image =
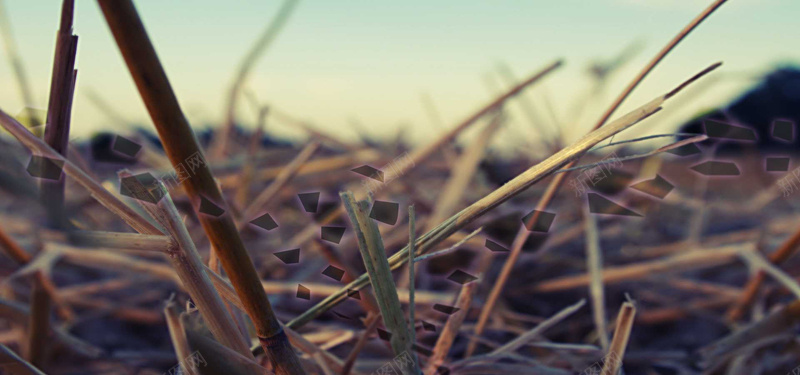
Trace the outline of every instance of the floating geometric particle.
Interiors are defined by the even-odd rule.
[[[642,215],[620,205],[596,193],[587,193],[590,213],[615,215],[632,216],[636,216],[641,217]]]
[[[400,204],[392,202],[380,201],[376,200],[373,205],[369,215],[369,217],[378,221],[391,225],[395,225],[398,217],[399,205]]]
[[[774,120],[772,124],[772,137],[789,142],[792,142],[794,139],[794,122],[786,120]]]
[[[273,255],[280,259],[284,264],[294,264],[299,263],[300,253],[300,249],[299,248],[295,249],[287,250],[273,253]]]
[[[668,153],[682,157],[691,155],[700,154],[701,152],[700,148],[694,143],[690,143],[665,151]]]
[[[298,284],[297,292],[296,294],[296,298],[307,300],[310,300],[311,296],[311,294],[310,289],[300,284]]]
[[[438,366],[436,372],[437,375],[450,375],[451,372],[450,372],[449,368],[448,368],[444,366]]]
[[[436,326],[421,319],[422,327],[425,331],[432,332],[436,332]]]
[[[604,173],[599,175],[603,177],[592,181],[587,181],[587,183],[591,184],[591,189],[597,192],[608,195],[615,195],[626,189],[630,184],[634,176],[629,172],[619,169],[608,168],[608,166],[600,166]]]
[[[269,231],[278,227],[277,223],[267,212],[265,214],[249,222],[255,225],[268,231]]]
[[[347,227],[329,226],[321,226],[321,239],[326,241],[335,243],[339,244]]]
[[[789,170],[790,158],[788,157],[768,157],[766,160],[766,170],[770,172],[775,172],[782,171],[784,172]]]
[[[345,273],[345,271],[332,265],[329,265],[322,273],[322,274],[331,278],[337,281],[341,281]]]
[[[662,199],[671,192],[674,187],[672,184],[659,175],[657,174],[654,179],[640,182],[631,186],[632,189],[638,190],[645,193],[658,198]]]
[[[120,178],[120,194],[129,197],[154,204],[158,203],[164,196],[164,193],[158,186],[156,178],[151,173],[145,173],[137,175]]]
[[[489,249],[494,252],[507,252],[510,250],[496,242],[492,241],[493,240],[486,239],[485,243],[485,247]]]
[[[470,282],[477,280],[478,278],[460,270],[455,270],[447,279],[463,285]]]
[[[751,129],[733,125],[720,121],[708,119],[704,121],[706,132],[707,135],[712,138],[720,138],[740,140],[753,141],[757,140],[755,132]]]
[[[434,310],[450,315],[460,310],[461,309],[453,306],[444,305],[440,304],[435,304],[433,307]]]
[[[62,172],[64,161],[41,156],[33,155],[27,167],[27,171],[31,176],[39,178],[57,181],[60,180]]]
[[[347,296],[354,299],[361,300],[360,293],[358,290],[347,289]]]
[[[217,217],[221,216],[225,211],[220,207],[208,199],[201,195],[201,201],[199,209],[199,212],[212,216]]]
[[[320,192],[314,192],[308,193],[297,194],[305,211],[314,213],[317,212],[320,195]]]
[[[412,347],[416,352],[425,356],[430,356],[433,354],[432,350],[424,347],[416,343],[415,342],[412,346]]]
[[[534,210],[522,218],[522,221],[528,231],[541,232],[548,232],[553,221],[556,215],[555,213]],[[535,214],[539,214],[536,219],[532,219]]]
[[[737,176],[741,174],[736,164],[729,162],[710,161],[706,161],[706,162],[692,166],[691,169],[701,174],[709,176]]]
[[[380,328],[377,328],[379,338],[382,340],[387,341],[387,342],[391,340],[391,336],[392,336],[391,332],[385,330]]]
[[[353,169],[351,171],[359,174],[376,180],[384,183],[384,175],[383,171],[367,165],[363,165]]]
[[[142,146],[136,143],[131,140],[121,136],[117,135],[115,138],[112,148],[113,150],[122,154],[129,157],[134,158],[139,151],[141,150]]]

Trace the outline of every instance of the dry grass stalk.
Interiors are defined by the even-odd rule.
[[[244,342],[232,318],[215,289],[208,275],[198,252],[169,194],[159,180],[157,187],[163,195],[156,205],[147,203],[143,200],[136,200],[167,232],[177,245],[167,251],[168,258],[179,278],[203,317],[214,337],[227,347],[248,358],[254,359],[248,347],[248,343]],[[133,189],[135,195],[145,196],[146,191],[140,192]],[[130,173],[122,172],[120,177],[130,177]]]
[[[577,311],[587,302],[583,299],[576,303],[563,309],[546,320],[542,322],[532,329],[526,332],[510,342],[496,349],[487,355],[489,356],[498,356],[514,352],[531,341],[535,339],[548,329],[556,325]]]
[[[622,362],[627,346],[634,321],[636,310],[635,306],[631,301],[623,303],[617,318],[616,325],[612,341],[605,360],[601,375],[618,375],[622,366]]]
[[[192,352],[188,341],[183,323],[180,317],[180,312],[176,302],[171,298],[166,304],[164,308],[164,313],[169,331],[171,341],[175,351],[176,357],[179,361],[186,358],[189,358]],[[184,366],[180,363],[182,371],[190,375],[197,375],[194,367],[190,366]]]
[[[21,358],[13,351],[4,345],[0,343],[0,373],[5,373],[6,369],[10,374],[19,375],[47,375],[30,363]]]
[[[535,183],[546,177],[562,166],[579,157],[599,142],[620,132],[648,117],[659,110],[663,103],[687,85],[719,65],[715,65],[706,69],[680,85],[675,89],[664,95],[659,97],[605,126],[590,133],[563,150],[527,170],[480,200],[467,207],[421,237],[417,240],[419,247],[418,254],[424,253],[443,240],[495,207],[523,191]],[[291,327],[297,327],[302,325],[345,299],[348,290],[357,290],[363,288],[368,282],[366,275],[361,275],[358,279],[344,287],[338,293],[327,298],[297,318],[286,324]],[[406,262],[405,257],[409,256],[407,246],[393,255],[389,260],[390,265],[393,269]]]
[[[584,216],[586,231],[586,252],[587,268],[591,280],[589,289],[591,300],[593,316],[597,334],[599,338],[601,346],[603,350],[608,350],[609,346],[609,340],[607,332],[607,324],[605,311],[604,290],[602,275],[603,262],[602,259],[602,252],[600,248],[600,240],[598,232],[596,219],[589,211],[588,205],[584,205]]]
[[[369,313],[364,322],[365,328],[361,335],[346,358],[341,374],[342,375],[348,375],[352,369],[359,354],[367,343],[369,336],[377,327],[381,320],[379,314]]]
[[[319,142],[313,141],[305,146],[300,152],[289,164],[284,167],[272,183],[255,198],[248,206],[242,215],[242,219],[240,225],[242,227],[255,218],[256,215],[267,208],[269,204],[279,191],[284,188],[289,181],[296,175],[298,171],[313,155],[319,147]]]
[[[214,202],[227,212],[217,217],[199,213],[200,221],[223,266],[254,324],[258,336],[277,374],[301,374],[305,373],[280,324],[261,285],[254,266],[238,233],[228,208],[208,165],[202,162],[182,184],[194,204],[198,205],[203,198]],[[195,136],[181,109],[164,70],[132,1],[98,0],[103,13],[155,125],[170,161],[177,168],[192,157],[202,156],[202,152]]]
[[[254,64],[280,32],[299,1],[300,0],[285,0],[275,16],[271,22],[245,56],[241,62],[238,69],[229,93],[226,115],[226,120],[220,133],[215,138],[215,144],[211,147],[210,155],[214,158],[223,156],[227,150],[229,142],[235,126],[235,115],[236,105],[239,95]]]
[[[47,292],[44,288],[42,281],[42,271],[36,271],[36,275],[31,295],[31,313],[28,328],[27,346],[26,349],[27,357],[30,363],[37,367],[41,367],[45,362],[47,354],[50,328],[51,302]]]
[[[741,250],[751,248],[753,244],[741,244],[710,249],[695,250],[655,260],[614,267],[606,267],[602,272],[602,281],[605,285],[652,276],[664,272],[672,272],[676,270],[685,271],[716,266],[726,263],[737,257]],[[591,281],[590,274],[582,274],[573,276],[566,276],[542,282],[525,290],[525,292],[552,292],[587,286]]]
[[[115,214],[137,231],[143,234],[163,235],[164,234],[149,221],[123,202],[115,195],[104,188],[84,171],[62,156],[33,134],[12,117],[0,110],[0,125],[15,137],[25,146],[33,152],[63,163],[63,172],[88,190],[97,201]]]
[[[416,269],[414,257],[408,256],[408,279],[409,301],[408,309],[409,319],[408,318],[409,326],[410,340],[412,344],[416,342],[415,307],[415,280],[416,278],[415,273]],[[415,253],[416,235],[416,213],[414,205],[410,205],[408,208],[409,224],[409,239],[408,244],[411,254]],[[412,355],[417,363],[417,366],[419,366],[416,356]]]
[[[451,347],[469,311],[474,293],[477,287],[478,283],[472,282],[466,284],[462,287],[455,306],[460,310],[449,316],[440,334],[432,351],[433,353],[428,359],[425,369],[424,374],[429,375],[434,375],[444,362]]]
[[[74,0],[63,0],[60,26],[58,30],[51,78],[50,93],[44,139],[53,149],[63,155],[67,155],[70,129],[70,120],[77,70],[74,69],[77,50],[77,43],[78,37],[72,34],[74,6]],[[41,180],[41,198],[48,211],[48,217],[50,225],[57,228],[65,227],[66,221],[63,210],[64,200],[65,178],[55,181]]]
[[[765,275],[763,271],[759,269],[750,279],[744,288],[744,292],[737,303],[729,309],[727,316],[728,320],[733,321],[740,319],[744,312],[753,302],[761,286],[765,279]],[[778,265],[784,262],[794,254],[800,245],[800,228],[785,241],[780,247],[772,253],[768,257],[770,263]]]
[[[445,145],[449,144],[460,134],[479,119],[497,109],[507,100],[519,94],[522,90],[546,76],[562,65],[561,61],[556,61],[517,85],[504,94],[499,96],[462,121],[435,141],[413,150],[408,156],[406,162],[400,163],[390,170],[385,172],[385,179],[391,180],[405,174],[416,166],[421,164],[439,151]],[[299,246],[312,239],[318,231],[318,225],[325,225],[331,222],[344,213],[343,207],[338,207],[318,223],[311,225],[296,235],[289,241],[292,246]],[[372,193],[376,195],[380,193],[387,184],[379,184],[372,189]],[[357,198],[361,198],[366,195],[367,191],[361,191]]]
[[[632,92],[667,54],[679,44],[687,35],[720,6],[727,0],[717,0],[679,32],[640,72],[621,93],[593,127],[592,131],[599,129],[604,125]],[[497,299],[507,280],[513,267],[522,251],[522,247],[531,233],[522,225],[513,242],[511,251],[497,280],[494,284],[493,288],[475,327],[475,338],[481,334]],[[536,206],[535,211],[545,211],[568,175],[567,173],[561,173],[552,179]],[[467,357],[474,351],[476,344],[474,340],[469,345],[467,351]],[[535,223],[538,219],[538,213],[529,218],[529,223]],[[572,162],[566,165],[564,169],[572,168],[577,162],[577,158]],[[685,84],[693,81],[689,80]]]
[[[358,240],[358,246],[370,279],[372,283],[374,292],[383,318],[384,324],[391,333],[390,342],[395,355],[398,356],[411,351],[413,343],[399,300],[391,271],[383,244],[377,225],[368,215],[367,211],[369,207],[366,201],[357,201],[351,192],[341,192],[340,196],[351,222]],[[403,366],[403,372],[410,374],[419,374],[419,368],[410,369]]]
[[[132,233],[93,231],[74,231],[67,233],[64,237],[64,241],[76,246],[95,247],[99,248],[129,250],[134,250],[166,253],[175,247],[175,244],[171,237],[163,235],[156,235]]]
[[[740,257],[746,261],[752,266],[756,268],[761,272],[765,272],[774,278],[784,286],[788,290],[794,294],[796,298],[800,299],[800,284],[793,278],[765,259],[751,248],[752,249],[744,249],[739,252]]]

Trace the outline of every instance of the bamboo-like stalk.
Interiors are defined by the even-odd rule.
[[[660,110],[662,104],[687,85],[719,65],[715,65],[704,70],[666,94],[658,97],[648,103],[612,122],[606,126],[593,131],[571,145],[538,164],[530,168],[488,195],[464,209],[422,236],[416,241],[419,247],[418,254],[424,253],[440,242],[490,210],[521,192],[552,173],[560,167],[579,157],[599,142],[630,127]],[[358,278],[344,287],[336,294],[330,296],[287,324],[287,326],[294,328],[301,326],[320,314],[346,299],[348,290],[357,290],[363,288],[369,281],[367,275],[362,275]],[[406,262],[409,249],[407,245],[390,257],[389,262],[393,269]]]
[[[464,285],[463,284],[455,306],[460,310],[454,314],[449,316],[440,334],[432,351],[433,353],[428,359],[424,372],[425,375],[432,375],[436,374],[439,367],[443,364],[452,345],[469,311],[474,293],[478,285],[475,281]]]
[[[49,334],[51,302],[42,282],[42,271],[36,271],[37,277],[34,278],[34,283],[31,295],[31,313],[28,328],[28,338],[26,350],[29,362],[35,366],[40,368],[45,361],[48,347],[48,338]]]
[[[634,303],[628,301],[623,304],[620,310],[617,318],[615,330],[611,344],[605,359],[601,375],[617,375],[620,371],[634,321],[636,310]]]
[[[416,342],[415,315],[415,269],[416,271],[414,257],[408,256],[408,279],[409,301],[408,312],[409,310],[409,329],[410,339],[412,343]],[[416,235],[416,214],[414,205],[408,206],[409,226],[409,239],[408,244],[411,254],[415,253]],[[417,361],[416,356],[413,356],[416,363]]]
[[[257,335],[277,374],[301,374],[305,373],[278,320],[262,287],[254,266],[238,233],[228,208],[207,163],[195,167],[194,173],[182,182],[187,194],[196,205],[202,197],[217,203],[225,212],[220,218],[199,213],[199,219],[224,268],[255,326]],[[183,168],[183,163],[193,157],[202,156],[202,152],[195,136],[183,113],[153,46],[131,0],[98,0],[105,17],[162,141],[167,155],[175,168]]]
[[[391,333],[390,342],[395,355],[398,356],[411,351],[413,345],[404,314],[401,307],[381,237],[376,223],[367,216],[368,203],[364,201],[357,201],[351,192],[341,192],[340,196],[350,219],[358,240],[358,246],[374,290],[376,299],[383,318],[384,324]],[[415,364],[414,368],[403,367],[402,371],[406,374],[419,374],[419,369]]]
[[[172,341],[176,356],[183,371],[190,375],[198,375],[192,366],[183,366],[182,362],[191,355],[192,351],[189,344],[177,304],[172,298],[166,304],[164,308],[164,312],[171,340]]]
[[[608,350],[609,346],[609,340],[607,330],[607,322],[605,310],[604,291],[604,287],[602,277],[602,252],[600,248],[600,240],[596,220],[589,210],[588,205],[584,205],[584,216],[586,231],[586,254],[587,268],[591,279],[589,290],[591,299],[592,311],[596,330],[601,346],[603,350]]]
[[[228,98],[225,123],[220,133],[216,135],[215,142],[212,146],[210,153],[211,157],[221,157],[227,149],[235,124],[235,116],[236,104],[240,93],[248,76],[259,56],[263,54],[266,49],[277,36],[288,20],[299,1],[300,0],[285,0],[273,19],[261,35],[242,60],[237,71],[232,85],[230,89]]]
[[[696,17],[659,51],[656,55],[638,74],[621,93],[593,126],[592,131],[599,129],[605,124],[632,92],[644,79],[665,57],[673,49],[693,30],[727,0],[717,0]],[[531,217],[526,225],[520,228],[513,242],[511,251],[495,284],[475,326],[475,335],[468,346],[465,356],[469,356],[474,350],[476,343],[474,338],[480,336],[483,330],[496,301],[522,251],[522,247],[531,233],[526,228],[528,223],[535,223],[540,215],[537,213]],[[560,173],[553,178],[537,204],[535,210],[541,212],[547,208],[559,189],[563,184],[569,173]],[[564,169],[573,168],[579,159],[577,158],[572,162],[566,165]]]
[[[163,196],[156,205],[148,203],[142,200],[136,200],[167,232],[173,239],[176,245],[167,252],[168,258],[178,276],[215,338],[223,344],[247,358],[254,359],[246,342],[242,338],[222,300],[216,291],[208,275],[198,252],[167,190],[159,180],[157,186]],[[130,177],[129,173],[122,171],[120,177]],[[135,191],[136,186],[132,187],[135,195],[148,193]]]
[[[72,34],[74,6],[74,0],[63,0],[60,25],[57,35],[50,87],[50,94],[44,138],[47,143],[56,151],[63,155],[67,155],[70,129],[70,118],[77,71],[74,69],[77,50],[78,37]],[[48,219],[51,226],[62,229],[66,223],[64,215],[64,192],[66,178],[55,181],[41,180],[41,198],[48,212]]]

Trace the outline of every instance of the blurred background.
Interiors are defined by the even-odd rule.
[[[300,2],[279,36],[255,65],[244,89],[275,108],[347,139],[395,137],[401,129],[409,141],[421,141],[444,129],[430,115],[431,102],[447,128],[510,85],[511,77],[522,79],[558,58],[565,59],[565,66],[525,93],[548,130],[559,126],[569,141],[585,133],[632,76],[682,27],[709,3],[704,0],[414,1],[398,2],[305,0]],[[797,42],[800,2],[791,0],[736,0],[730,1],[677,48],[634,93],[617,114],[633,109],[715,61],[725,61],[722,69],[646,127],[638,127],[632,135],[674,130],[688,119],[739,96],[773,68],[800,61]],[[281,6],[280,1],[198,0],[190,2],[143,0],[135,2],[189,120],[198,129],[223,123],[226,99],[237,66]],[[75,32],[79,37],[77,65],[79,70],[73,114],[72,137],[85,137],[100,130],[123,132],[91,101],[92,94],[103,99],[125,120],[153,128],[95,1],[77,1]],[[4,5],[38,108],[46,107],[60,2],[49,0],[4,0]],[[13,115],[25,108],[6,55],[0,64],[0,107]],[[514,103],[508,106],[509,126],[523,130],[530,141],[538,137]],[[257,112],[243,98],[238,105],[237,121],[244,127],[254,127]],[[306,133],[272,120],[267,129],[273,135],[297,139]],[[513,142],[512,136],[500,136],[494,142]]]

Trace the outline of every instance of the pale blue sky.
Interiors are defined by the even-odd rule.
[[[566,133],[572,137],[583,133],[628,80],[681,28],[712,1],[706,0],[412,1],[346,1],[302,0],[283,32],[255,68],[248,85],[264,101],[348,139],[357,136],[350,119],[358,119],[374,137],[395,134],[399,126],[409,126],[409,135],[416,140],[426,139],[439,130],[430,123],[420,99],[422,93],[430,94],[449,127],[489,99],[491,91],[486,76],[496,77],[497,63],[506,61],[520,78],[561,57],[567,65],[526,94],[544,112],[543,97],[547,92]],[[715,61],[724,60],[720,82],[665,111],[650,127],[636,130],[647,133],[663,130],[708,107],[730,99],[754,81],[750,78],[779,63],[800,61],[797,38],[800,33],[800,0],[729,0],[670,55],[625,104],[624,109],[632,109]],[[236,65],[281,4],[277,1],[143,0],[135,1],[189,120],[196,125],[221,122],[226,92]],[[74,135],[83,135],[108,127],[109,122],[86,99],[87,88],[97,91],[127,118],[149,124],[146,113],[95,1],[77,0],[75,33],[79,35],[78,60],[79,78],[73,114]],[[46,107],[52,56],[60,0],[4,0],[39,108]],[[643,41],[643,49],[615,75],[600,101],[596,100],[576,119],[574,109],[590,87],[586,69],[592,58],[609,59],[635,40]],[[4,51],[0,63],[0,108],[15,115],[23,105]],[[535,140],[536,135],[514,105],[510,109],[512,125]],[[302,134],[280,123],[271,123],[270,130],[293,137]],[[239,119],[250,125],[255,117],[243,100]]]

